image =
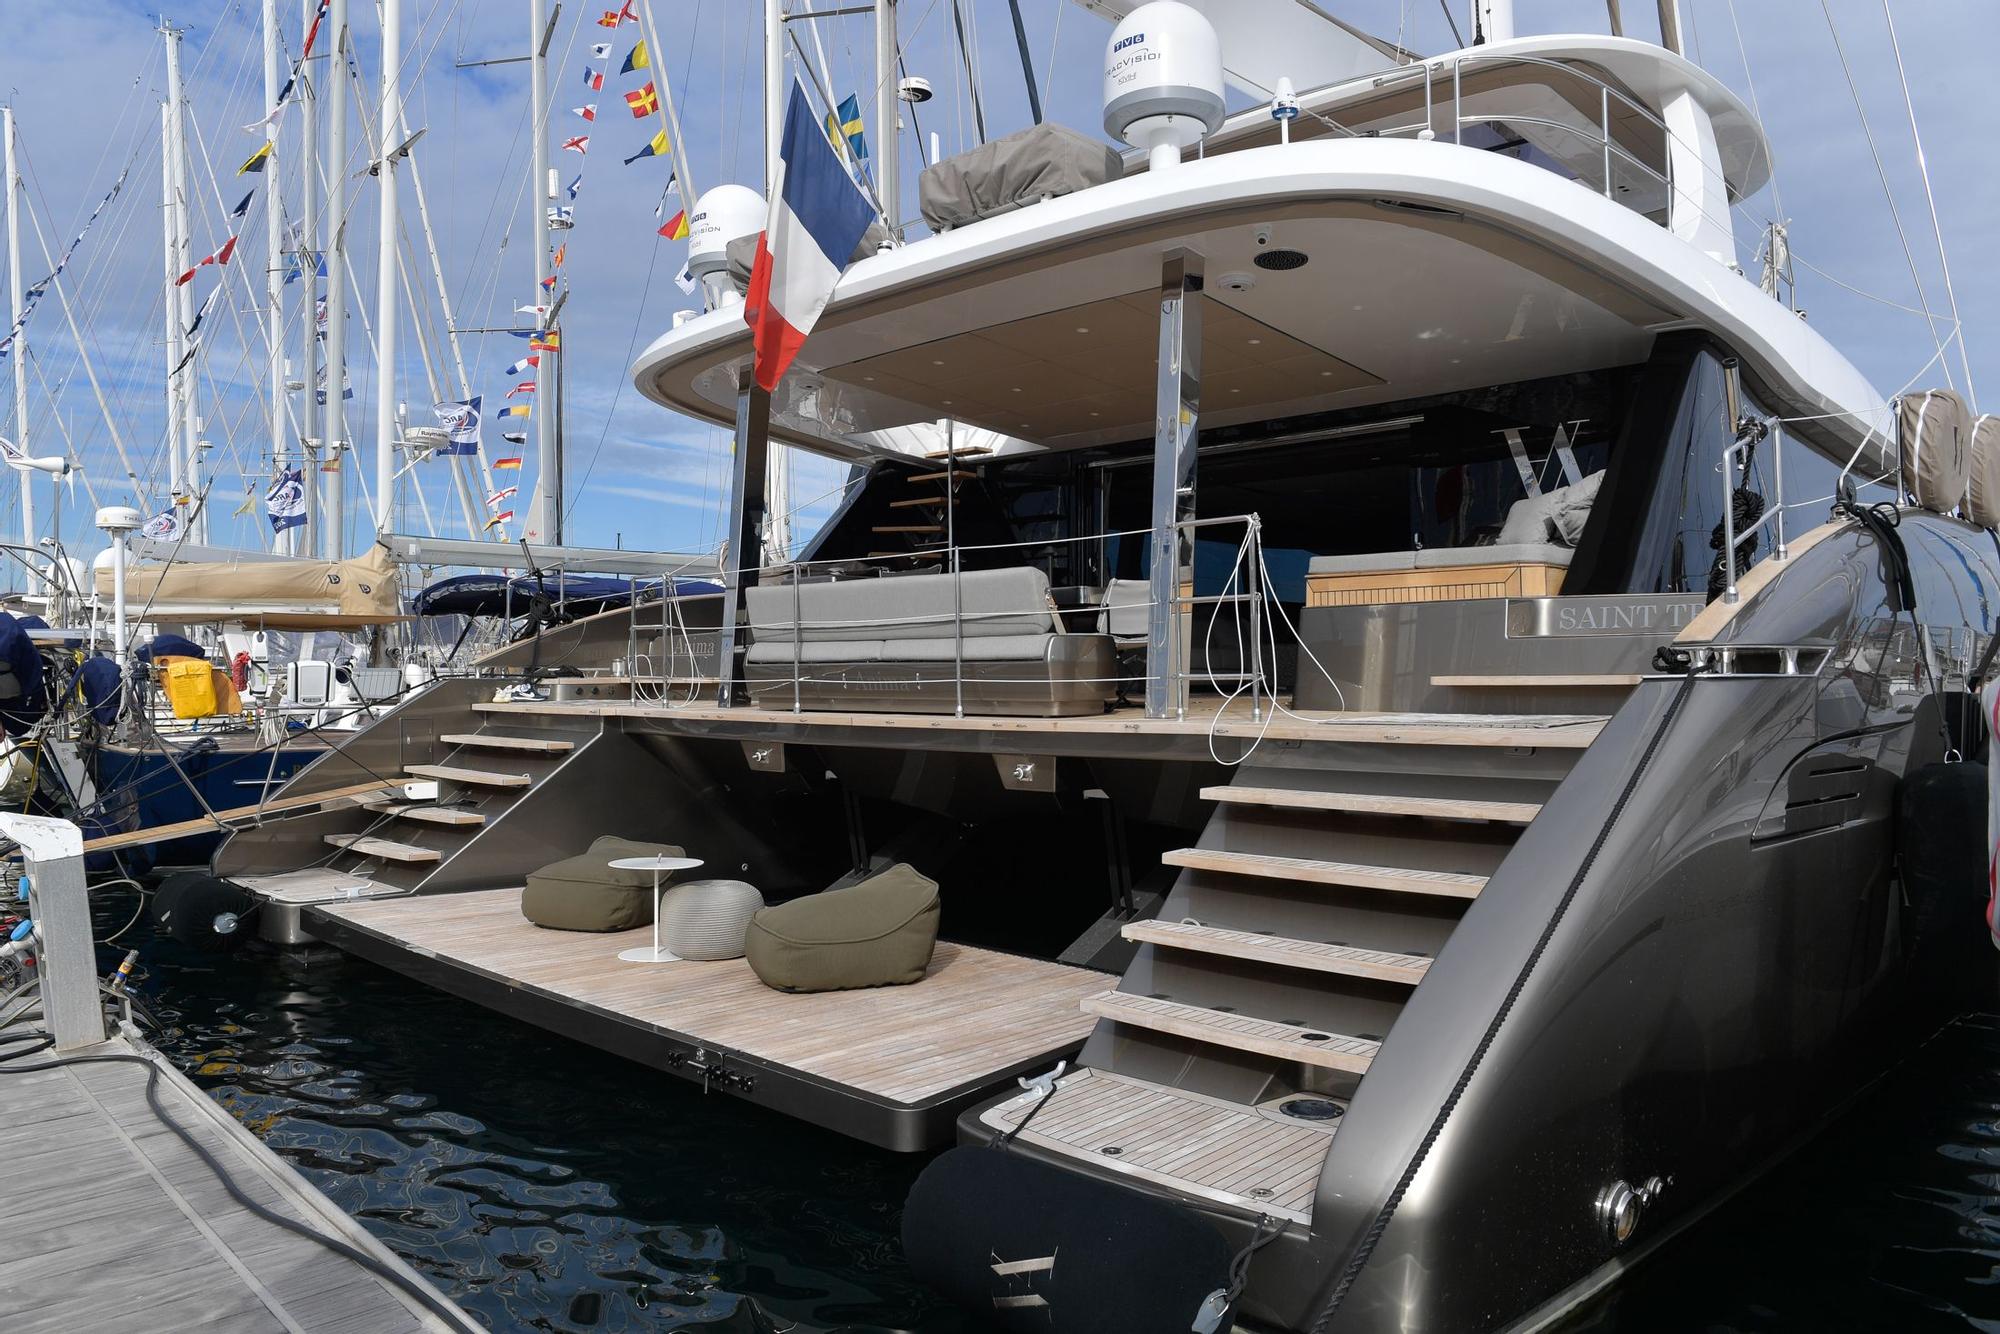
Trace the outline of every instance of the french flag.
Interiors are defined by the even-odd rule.
[[[843,270],[876,215],[855,184],[809,108],[802,88],[795,80],[785,118],[777,186],[773,190],[766,229],[760,238],[745,304],[745,318],[754,333],[756,383],[772,392],[831,298]]]

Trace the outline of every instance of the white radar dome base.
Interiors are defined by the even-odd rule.
[[[729,279],[727,250],[730,242],[762,233],[767,220],[767,203],[760,193],[742,185],[726,184],[711,188],[696,200],[688,221],[688,272],[702,283],[706,304],[710,310],[741,303],[741,297]]]
[[[1107,44],[1103,87],[1104,127],[1111,136],[1148,152],[1151,170],[1176,166],[1183,152],[1221,127],[1226,112],[1220,43],[1214,28],[1202,14],[1177,0],[1154,0],[1135,9],[1116,25]]]

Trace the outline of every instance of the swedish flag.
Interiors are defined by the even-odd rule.
[[[844,136],[852,156],[858,161],[867,160],[869,156],[864,134],[864,128],[857,95],[851,93],[840,103],[836,113],[830,113],[826,119],[826,131],[830,141],[836,142]]]

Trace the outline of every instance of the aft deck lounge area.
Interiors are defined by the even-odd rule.
[[[485,1006],[754,1102],[889,1148],[914,1151],[948,1143],[955,1117],[983,1091],[1018,1074],[1039,1073],[1077,1050],[1096,1022],[1080,1003],[1106,986],[1103,973],[940,941],[925,979],[911,985],[809,994],[778,992],[760,982],[744,960],[636,964],[618,961],[620,951],[649,939],[647,928],[611,933],[542,930],[521,916],[519,888],[325,905],[310,910],[314,934],[353,953]]]

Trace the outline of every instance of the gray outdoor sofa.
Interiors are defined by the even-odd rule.
[[[765,584],[746,590],[751,634],[743,672],[753,703],[765,708],[803,708],[895,712],[952,712],[961,698],[955,680],[962,663],[964,709],[972,715],[1072,716],[1098,714],[1115,695],[1113,646],[1109,635],[1066,633],[1051,601],[1047,579],[1039,569],[1020,568]]]

